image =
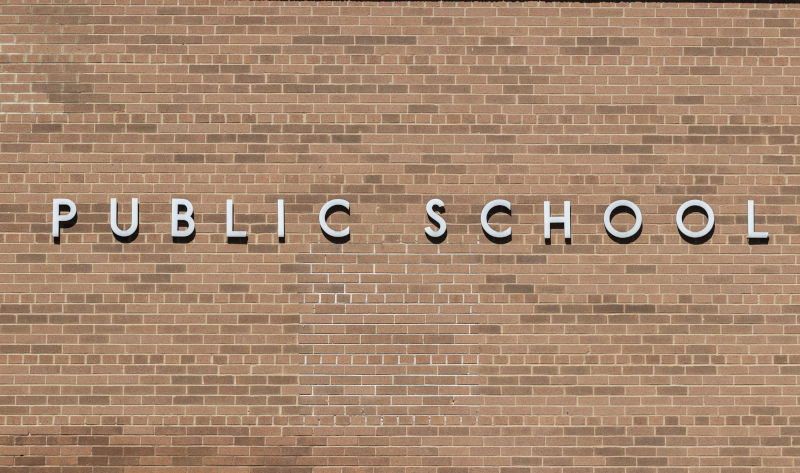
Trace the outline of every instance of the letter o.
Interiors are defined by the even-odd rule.
[[[710,233],[714,226],[715,221],[713,212],[709,205],[700,200],[690,200],[683,203],[678,210],[676,214],[676,223],[680,233],[687,237],[696,239],[705,237]],[[696,232],[688,230],[683,223],[684,214],[685,214],[687,210],[696,207],[701,209],[707,214],[707,225],[701,230]]]
[[[617,200],[607,207],[604,214],[604,224],[606,231],[614,237],[620,239],[626,239],[635,235],[642,228],[642,217],[641,212],[637,205],[630,201],[626,200]],[[615,229],[611,222],[613,212],[619,208],[625,208],[630,209],[633,213],[635,218],[635,222],[632,228],[627,231],[622,232]]]

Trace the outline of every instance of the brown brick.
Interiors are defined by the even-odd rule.
[[[95,2],[47,2],[15,2],[0,7],[0,164],[4,190],[0,198],[0,469],[26,471],[252,471],[258,473],[364,472],[517,473],[543,470],[597,473],[692,471],[794,473],[798,462],[797,378],[800,362],[797,325],[798,133],[796,71],[799,6],[791,3],[712,4],[690,8],[650,4],[423,3],[370,5],[263,2]],[[704,199],[717,215],[713,237],[705,241],[683,240],[675,229],[675,210],[688,199]],[[634,201],[643,213],[643,229],[633,241],[613,241],[602,226],[605,207],[619,198]],[[168,206],[174,196],[191,200],[197,229],[191,241],[172,241]],[[509,199],[514,213],[491,216],[496,229],[513,224],[513,239],[497,243],[482,236],[479,213],[487,201]],[[561,227],[543,241],[543,201],[572,202],[572,240],[566,243]],[[347,198],[352,210],[328,216],[332,228],[351,227],[350,241],[329,241],[320,232],[317,213],[326,200]],[[109,228],[108,201],[119,198],[121,226],[129,222],[129,198],[140,198],[138,235],[115,239]],[[51,198],[68,197],[78,204],[78,218],[55,242],[50,233]],[[442,198],[448,235],[432,242],[424,235],[426,201]],[[747,241],[747,200],[755,200],[756,228],[770,231],[769,242]],[[235,200],[235,229],[247,229],[246,241],[225,238],[225,199]],[[286,238],[278,239],[277,200],[284,198]],[[694,211],[684,219],[691,229],[701,228],[706,218]],[[614,223],[628,229],[633,217],[619,214]]]

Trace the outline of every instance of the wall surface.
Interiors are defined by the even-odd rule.
[[[791,4],[457,3],[280,3],[214,0],[87,2],[9,0],[0,11],[0,472],[527,473],[792,473],[800,470],[800,266],[800,142],[800,6]],[[641,234],[632,241],[614,241],[602,227],[605,206],[622,197],[638,204],[644,216]],[[683,239],[674,222],[676,209],[690,198],[707,201],[716,216],[714,234],[704,242]],[[198,226],[191,242],[170,237],[170,198],[190,199]],[[352,211],[331,214],[331,227],[351,226],[350,241],[328,241],[320,231],[317,212],[332,198],[349,199]],[[140,200],[139,235],[119,242],[109,230],[109,200],[120,200],[120,223],[129,224],[132,197]],[[492,216],[493,228],[512,227],[511,241],[493,242],[481,230],[480,213],[485,202],[508,199],[513,211]],[[50,229],[53,198],[69,198],[77,204],[78,220],[54,242]],[[559,227],[545,243],[542,206],[549,199],[556,215],[571,200],[572,238],[568,243]],[[449,233],[441,242],[427,240],[425,203],[442,198]],[[226,240],[225,199],[235,200],[235,229],[248,231],[247,242]],[[755,229],[771,233],[768,243],[747,240],[747,200],[755,201]],[[285,199],[286,239],[277,239],[277,199]],[[706,216],[693,211],[684,220],[691,230],[703,228]],[[634,217],[624,212],[612,220],[620,231],[630,227]]]

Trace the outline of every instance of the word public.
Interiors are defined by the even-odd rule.
[[[687,200],[676,211],[676,224],[679,232],[689,239],[703,239],[711,234],[715,223],[714,214],[710,206],[702,200]],[[617,200],[609,205],[604,212],[604,226],[609,235],[620,240],[630,239],[640,232],[642,225],[642,213],[636,204],[627,200]],[[194,209],[189,199],[173,198],[171,204],[171,235],[176,238],[189,237],[195,232]],[[502,230],[496,230],[489,223],[490,216],[497,212],[511,213],[511,204],[508,200],[496,199],[486,204],[481,211],[480,220],[483,231],[492,239],[503,240],[511,237],[512,230],[509,226]],[[350,203],[343,199],[334,199],[324,203],[319,212],[319,225],[323,234],[335,240],[347,239],[350,235],[350,226],[336,231],[328,225],[327,220],[330,214],[336,211],[350,212]],[[71,199],[57,198],[52,200],[52,236],[59,239],[61,229],[77,217],[77,206]],[[563,201],[563,216],[551,216],[551,201],[545,201],[543,219],[545,240],[550,241],[552,227],[555,223],[563,228],[565,240],[572,239],[570,201]],[[113,234],[122,238],[135,236],[139,225],[138,198],[131,198],[131,224],[124,230],[118,225],[118,204],[116,198],[111,198],[109,222]],[[426,205],[427,216],[437,228],[425,227],[425,233],[432,239],[443,238],[446,234],[447,224],[442,215],[445,205],[441,199],[430,199]],[[247,237],[246,230],[234,230],[234,219],[233,200],[229,198],[226,202],[226,236],[231,239]],[[691,231],[682,223],[686,214],[695,209],[702,211],[706,216],[707,222],[704,228],[698,231]],[[748,239],[761,240],[768,238],[768,233],[755,231],[754,200],[748,200]],[[620,212],[628,212],[636,218],[631,229],[620,231],[612,225],[612,217]],[[277,200],[278,215],[277,233],[280,239],[285,239],[284,200]]]

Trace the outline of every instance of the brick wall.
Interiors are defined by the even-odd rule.
[[[798,288],[800,83],[800,8],[792,4],[410,3],[333,4],[229,1],[10,2],[0,9],[0,472],[554,473],[788,473],[800,470],[800,292]],[[707,201],[717,217],[713,236],[705,242],[685,241],[676,230],[675,211],[690,198]],[[643,214],[643,230],[633,242],[614,242],[602,227],[606,205],[623,198],[636,202]],[[174,242],[170,235],[170,198],[188,198],[194,206],[198,232],[192,240]],[[351,226],[349,242],[329,242],[320,232],[317,213],[326,200],[347,198],[352,210],[331,215],[331,227]],[[493,242],[482,233],[479,216],[485,202],[509,199],[513,213],[495,213],[491,224],[514,229],[510,242]],[[118,198],[122,225],[129,223],[131,197],[140,199],[139,235],[119,242],[109,230],[109,201]],[[558,215],[565,200],[572,202],[572,240],[557,228],[549,245],[544,241],[543,204],[548,199]],[[78,220],[55,242],[50,234],[52,198],[69,198],[77,204]],[[448,235],[441,243],[427,240],[425,203],[434,197],[445,202]],[[236,228],[248,230],[247,243],[225,238],[225,199],[235,200]],[[757,230],[770,232],[769,243],[747,241],[747,200],[755,200]],[[277,239],[277,199],[285,199],[286,241]],[[690,229],[703,228],[705,216],[694,211],[685,218]],[[625,212],[613,218],[619,230],[634,222]]]

